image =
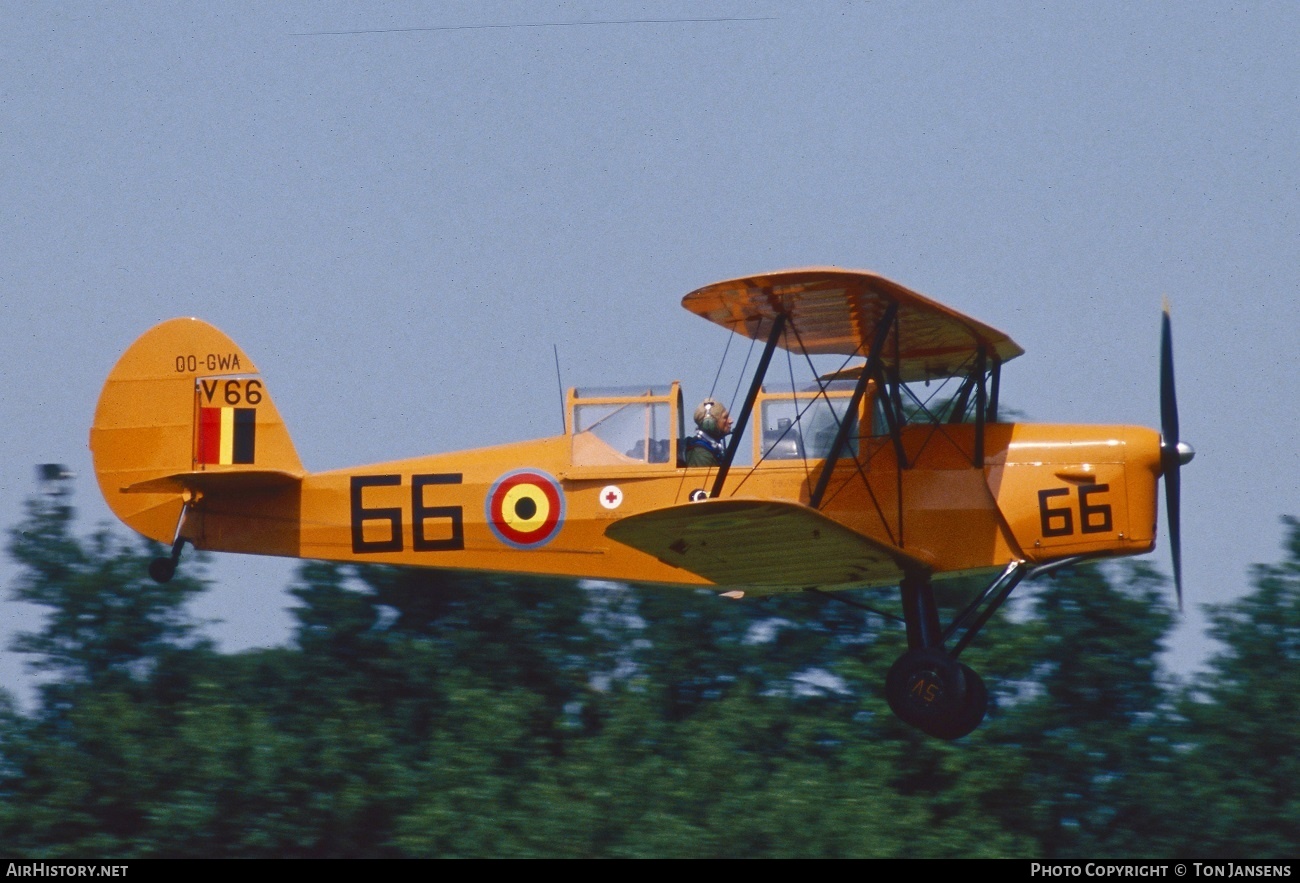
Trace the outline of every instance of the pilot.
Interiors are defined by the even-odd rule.
[[[686,440],[685,462],[688,467],[718,467],[724,458],[725,448],[722,439],[732,431],[732,422],[726,407],[712,399],[705,399],[694,412],[694,419],[698,429],[694,436]]]

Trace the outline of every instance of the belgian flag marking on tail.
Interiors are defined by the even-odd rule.
[[[196,436],[195,462],[199,465],[245,465],[254,463],[256,436],[256,409],[244,407],[200,407]]]
[[[194,463],[196,467],[211,465],[251,465],[255,463],[257,407],[266,398],[262,381],[255,376],[239,377],[203,377],[195,379]]]

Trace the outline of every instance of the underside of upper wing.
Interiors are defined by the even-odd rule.
[[[801,504],[770,500],[720,499],[667,507],[623,518],[606,528],[606,536],[723,586],[760,594],[820,587],[841,587],[898,584],[906,570],[928,570],[925,564],[891,545],[870,539]]]
[[[884,365],[895,367],[904,382],[964,374],[973,355],[981,349],[989,357],[1004,363],[1024,351],[1004,333],[875,273],[829,267],[815,267],[782,271],[722,281],[691,292],[683,300],[683,307],[724,327],[751,338],[764,339],[777,315],[787,316],[787,335],[778,343],[785,348],[814,353],[867,356],[876,325],[892,304],[897,310],[897,325],[880,356]]]

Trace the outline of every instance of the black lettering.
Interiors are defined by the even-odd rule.
[[[1091,504],[1088,499],[1090,495],[1109,492],[1109,484],[1091,484],[1079,487],[1080,528],[1082,533],[1108,533],[1112,531],[1112,510],[1110,505],[1105,503]]]
[[[239,404],[241,400],[241,389],[239,381],[232,381],[226,381],[224,388],[224,400],[227,405],[233,406]]]
[[[1049,508],[1048,502],[1051,497],[1069,496],[1069,488],[1042,489],[1038,493],[1040,508],[1041,534],[1044,538],[1070,535],[1074,533],[1073,514],[1070,508]]]
[[[217,360],[212,353],[206,356],[206,367],[208,371],[216,370],[217,364]]]
[[[210,384],[206,381],[200,381],[201,387],[208,403],[211,403],[217,388],[217,381],[213,380]]]
[[[245,399],[248,404],[253,405],[259,404],[262,399],[263,395],[261,391],[262,387],[262,383],[258,380],[250,380],[246,382],[245,395]]]
[[[461,506],[426,506],[424,500],[424,487],[431,485],[462,484],[462,474],[458,473],[412,475],[413,550],[418,552],[425,551],[451,551],[464,549],[463,510]],[[450,535],[436,540],[426,537],[426,522],[431,519],[448,519]]]
[[[397,486],[401,484],[401,475],[389,474],[388,475],[352,476],[350,481],[351,523],[353,552],[357,554],[389,552],[399,552],[403,550],[403,540],[400,508],[366,508],[363,503],[363,490],[368,487]],[[391,527],[389,539],[366,541],[364,527],[366,521],[387,521]]]

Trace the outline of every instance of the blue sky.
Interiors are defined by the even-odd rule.
[[[41,461],[69,464],[85,529],[110,518],[91,479],[86,434],[101,381],[121,351],[151,324],[178,315],[199,315],[226,331],[259,363],[307,467],[321,469],[553,434],[559,426],[553,345],[568,385],[683,381],[688,400],[708,392],[727,338],[677,305],[688,290],[735,275],[817,263],[873,269],[1011,334],[1028,352],[1004,371],[1004,402],[1035,421],[1157,424],[1160,298],[1172,299],[1183,435],[1199,452],[1182,476],[1188,609],[1171,657],[1185,670],[1206,654],[1197,602],[1225,602],[1247,585],[1249,564],[1279,558],[1280,514],[1300,514],[1295,387],[1300,219],[1300,7],[1294,4],[590,2],[179,4],[6,3],[0,41],[0,379],[0,522],[15,524]],[[227,648],[284,641],[289,563],[239,558],[212,565],[216,587],[198,608]],[[6,601],[3,630],[35,627],[33,612]],[[0,651],[0,684],[21,685],[22,658]]]

